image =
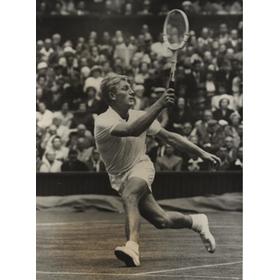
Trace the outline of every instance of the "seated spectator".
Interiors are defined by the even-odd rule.
[[[191,69],[186,69],[185,73],[186,73],[185,81],[187,90],[187,94],[188,98],[192,98],[197,95],[198,89],[201,84],[205,82],[205,75],[203,71],[202,70],[202,64],[201,60],[195,59],[192,63]]]
[[[79,160],[78,159],[78,152],[75,150],[70,150],[68,155],[68,159],[63,163],[61,167],[61,171],[65,172],[82,171],[88,171],[88,169],[87,165],[83,162]]]
[[[61,110],[54,113],[54,117],[61,119],[61,125],[65,126],[69,128],[72,122],[73,116],[73,115],[69,110],[69,104],[66,102],[62,104]]]
[[[238,31],[237,29],[232,29],[230,33],[230,36],[228,42],[228,46],[234,49],[235,48],[237,47],[240,42],[241,44],[241,39],[239,38]]]
[[[63,50],[61,46],[61,35],[58,33],[56,33],[52,35],[52,46],[54,50],[54,52],[58,54],[58,55],[62,55],[62,52]]]
[[[61,168],[62,162],[58,160],[56,160],[56,157],[55,152],[51,151],[49,153],[48,151],[42,161],[39,172],[50,173],[56,173],[61,171]]]
[[[225,139],[225,146],[227,150],[228,156],[228,160],[230,164],[233,164],[235,161],[237,157],[237,148],[235,147],[234,146],[233,138],[231,136],[227,136]]]
[[[227,49],[225,45],[221,45],[218,50],[217,53],[217,62],[219,66],[219,70],[216,73],[216,80],[219,87],[220,87],[219,90],[222,94],[222,88],[225,94],[226,93],[231,94],[232,88],[232,81],[235,75],[235,74],[232,68],[231,62],[227,59],[225,59],[225,55]]]
[[[166,16],[168,14],[169,10],[168,5],[164,3],[163,4],[160,8],[160,10],[158,14],[160,16]]]
[[[69,15],[75,15],[76,13],[76,9],[75,5],[74,0],[68,0],[64,2],[64,5],[65,9]]]
[[[144,0],[143,5],[142,11],[141,9],[138,13],[138,15],[149,15],[153,14],[151,12],[151,7],[150,7],[151,5],[150,0]]]
[[[131,16],[133,13],[133,8],[132,3],[128,2],[126,2],[124,8],[123,14],[126,16]]]
[[[108,57],[110,57],[112,55],[113,47],[113,42],[112,44],[110,33],[108,31],[104,31],[102,35],[101,45],[100,43],[99,48],[100,52]]]
[[[130,62],[137,49],[137,46],[136,46],[131,42],[127,36],[125,37],[120,37],[117,42],[114,53],[114,58],[118,57],[119,58],[123,61],[125,68],[129,67],[130,66]]]
[[[151,46],[151,51],[154,53],[156,53],[158,59],[162,58],[163,57],[170,57],[172,54],[170,50],[167,47],[163,40],[163,35],[164,34],[160,33],[158,41],[153,43]]]
[[[219,30],[219,41],[220,45],[227,44],[227,43],[229,39],[228,29],[227,24],[223,23],[221,25],[220,23]]]
[[[222,87],[218,87],[218,95],[214,95],[211,99],[211,106],[213,111],[219,109],[219,104],[221,100],[221,99],[225,98],[229,100],[229,103],[228,108],[233,110],[235,107],[234,100],[233,96],[228,94],[224,93],[224,89]]]
[[[42,102],[38,104],[38,110],[36,114],[37,123],[38,127],[45,129],[49,127],[52,123],[53,117],[53,113],[47,109],[45,103]]]
[[[94,139],[92,134],[91,131],[87,130],[85,125],[83,124],[79,124],[77,127],[77,137],[80,137],[84,138],[85,142],[85,147],[88,148],[94,144]]]
[[[91,75],[90,77],[86,79],[84,86],[84,91],[85,93],[88,87],[92,87],[96,89],[97,93],[97,97],[99,98],[100,86],[103,79],[101,75],[102,75],[102,70],[101,66],[98,66],[96,65],[92,67],[91,71]]]
[[[86,141],[84,137],[79,137],[77,140],[77,148],[78,156],[77,158],[81,161],[85,163],[87,163],[91,156],[93,147],[87,147],[87,145]]]
[[[240,120],[241,118],[238,112],[233,112],[230,116],[230,125],[229,125],[225,128],[225,132],[226,136],[231,136],[233,139],[234,146],[237,148],[239,147],[241,142],[240,135]]]
[[[105,166],[102,160],[100,159],[100,155],[98,151],[94,149],[92,149],[92,151],[91,155],[89,159],[86,163],[88,168],[90,171],[99,172],[104,172],[106,171]]]
[[[191,122],[193,121],[193,117],[189,108],[186,104],[185,100],[183,97],[179,97],[177,100],[177,102],[175,108],[172,108],[171,112],[170,113],[170,122],[172,126],[172,127],[169,128],[175,131],[178,132],[180,132],[183,128],[183,124],[186,122]]]
[[[83,101],[82,103],[80,103],[78,111],[74,114],[74,116],[72,120],[71,128],[75,128],[80,124],[84,124],[88,130],[93,131],[94,127],[94,120],[92,115],[88,112],[87,111],[86,105]]]
[[[48,63],[44,61],[42,61],[38,63],[37,68],[37,73],[38,85],[43,87],[44,86],[44,82],[43,84],[40,84],[39,79],[39,78],[44,77],[44,79],[46,75],[48,70]]]
[[[37,13],[38,13],[38,15],[42,16],[48,14],[48,7],[46,1],[40,1]]]
[[[205,27],[203,27],[201,31],[201,36],[197,39],[200,40],[203,44],[204,45],[208,45],[206,46],[210,45],[209,46],[212,44],[213,40],[212,36],[211,36],[209,28]]]
[[[48,102],[46,103],[48,108],[53,112],[54,111],[56,111],[60,109],[63,103],[64,99],[63,90],[61,90],[59,86],[55,83],[50,88],[48,92],[48,96],[47,100]]]
[[[65,161],[68,155],[69,149],[66,147],[62,145],[62,142],[60,137],[59,136],[55,136],[52,140],[51,142],[51,146],[47,148],[45,154],[50,153],[55,153],[55,159],[61,161],[61,162]]]
[[[210,99],[215,95],[217,86],[216,83],[214,76],[214,75],[213,71],[208,71],[206,75],[206,79],[205,83],[206,93],[207,99]],[[208,103],[210,103],[209,100]]]
[[[145,82],[148,78],[149,80],[150,75],[149,68],[149,64],[145,62],[141,62],[143,63],[140,63],[139,67],[139,71],[138,72],[135,76],[135,83],[144,85]]]
[[[147,107],[150,107],[155,101],[159,99],[161,95],[165,92],[165,88],[159,87],[155,87],[157,88],[154,88],[149,99],[149,103]],[[164,108],[158,116],[157,120],[159,121],[162,127],[166,127],[169,121],[168,109],[166,108]]]
[[[119,1],[106,0],[104,1],[105,3],[105,13],[106,15],[110,15],[119,14],[120,12],[120,6],[119,8],[120,4]],[[97,2],[96,0],[95,2]]]
[[[205,134],[207,134],[208,121],[213,120],[213,114],[211,110],[204,110],[203,115],[203,116],[202,120],[198,120],[195,124],[194,130],[193,130],[192,134],[194,134],[198,136],[200,138],[204,137]]]
[[[216,120],[220,120],[222,119],[228,121],[226,122],[230,122],[230,116],[234,111],[228,108],[228,107],[230,103],[229,99],[225,98],[221,98],[219,104],[219,109],[213,112],[213,115]]]
[[[88,83],[85,87],[86,96],[85,100],[87,108],[87,111],[91,113],[93,115],[97,115],[104,112],[106,109],[106,104],[104,104],[103,100],[99,100],[101,99],[97,97],[97,89],[93,86],[95,85],[91,85]]]
[[[41,139],[42,139],[41,143],[40,147],[44,150],[50,147],[51,146],[51,142],[54,137],[57,136],[56,126],[52,124],[53,125],[51,125],[46,129],[44,134],[43,134]]]
[[[193,130],[192,124],[189,122],[185,122],[182,126],[182,131],[179,133],[182,135],[188,139],[189,139],[190,136]]]
[[[144,91],[145,89],[143,85],[137,85],[134,87],[135,95],[135,104],[134,109],[137,110],[146,110],[144,109],[148,107],[149,102],[148,98],[144,96]]]
[[[220,146],[222,146],[224,142],[224,138],[225,136],[224,131],[224,127],[219,125],[217,121],[215,120],[209,120],[207,124],[206,131],[202,130],[196,132],[201,132],[197,134],[199,143],[199,145],[209,152],[214,153],[216,153]]]
[[[236,14],[242,14],[242,8],[241,1],[233,1],[232,5],[230,6],[228,10],[229,14],[235,15]]]
[[[193,172],[197,171],[204,170],[206,169],[204,161],[199,157],[194,155],[192,156],[191,156],[189,160],[187,162],[187,170]]]
[[[68,15],[66,14],[68,13],[64,14],[62,8],[62,3],[60,1],[56,1],[53,9],[50,13],[50,15],[56,15],[54,16],[59,15]]]
[[[137,60],[141,61],[141,63],[147,63],[149,66],[151,63],[151,59],[149,51],[147,51],[146,43],[145,40],[145,36],[141,34],[138,37],[138,47],[137,51],[134,56]],[[139,41],[143,41],[143,43],[139,43]]]
[[[221,164],[219,168],[219,170],[229,170],[230,166],[230,162],[229,161],[227,148],[226,148],[222,146],[223,147],[220,147],[217,153],[217,155],[221,160]]]
[[[151,160],[155,165],[159,151],[159,144],[155,139],[155,138],[151,136],[147,136],[146,139],[146,153],[150,158]]]
[[[86,8],[85,2],[83,1],[79,1],[77,5],[76,15],[77,14],[79,16],[83,16],[88,14],[88,12]]]
[[[232,164],[230,169],[233,170],[242,170],[243,168],[243,149],[244,148],[240,147],[237,152],[237,156],[235,161]]]
[[[56,135],[58,135],[61,139],[63,145],[64,145],[68,142],[69,138],[69,136],[70,132],[71,132],[69,128],[63,125],[62,124],[62,119],[59,117],[54,115],[53,121],[53,125],[57,126],[56,127]]]
[[[180,157],[175,155],[174,153],[174,149],[172,146],[168,145],[166,145],[165,150],[165,155],[162,157],[157,158],[156,165],[156,170],[159,171],[181,171],[181,168],[183,159]]]
[[[50,56],[54,51],[52,47],[52,40],[50,38],[46,38],[48,39],[45,39],[44,46],[40,51],[40,53],[42,56],[42,60],[43,60],[47,62]]]

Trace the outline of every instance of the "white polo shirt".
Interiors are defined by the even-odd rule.
[[[121,137],[113,136],[110,134],[116,125],[126,122],[126,120],[122,119],[119,114],[110,107],[107,111],[97,117],[95,121],[95,136],[97,148],[109,174],[116,175],[126,172],[145,156],[146,152],[146,135],[156,135],[160,131],[161,127],[160,123],[155,120],[147,131],[143,132],[140,136],[134,137]],[[129,110],[129,118],[127,122],[128,124],[134,121],[147,112],[143,111]]]

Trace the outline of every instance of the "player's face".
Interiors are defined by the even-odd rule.
[[[122,80],[120,82],[116,96],[116,103],[117,103],[123,106],[127,106],[129,109],[134,103],[134,99],[135,93],[131,87],[131,85],[126,81]]]

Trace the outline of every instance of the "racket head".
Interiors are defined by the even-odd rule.
[[[177,9],[173,9],[166,16],[163,28],[163,38],[164,42],[170,50],[175,51],[180,49],[184,47],[189,37],[189,22],[186,14],[181,10]]]

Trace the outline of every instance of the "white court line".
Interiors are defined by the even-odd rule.
[[[208,265],[194,266],[178,268],[163,270],[154,271],[148,272],[137,273],[137,275],[143,275],[154,274],[168,272],[177,271],[188,270],[200,268],[206,268],[213,267],[224,266],[236,264],[242,263],[242,261],[237,261],[239,262],[232,262],[224,263],[212,264]]]
[[[97,273],[91,272],[93,273],[87,272],[89,273],[77,272],[53,272],[41,271],[37,271],[37,274],[52,275],[59,275],[64,276],[62,275],[67,275],[72,276],[70,275],[89,276],[97,275],[100,276],[117,276],[121,277],[125,276],[144,277],[158,277],[165,278],[163,277],[176,278],[184,278],[189,277],[193,278],[212,279],[223,279],[236,280],[240,280],[240,278],[238,277],[230,277],[222,276],[224,277],[216,276],[208,276],[202,275],[204,276],[192,275],[166,275],[162,274],[150,275],[141,275],[130,273],[132,274],[119,273],[121,274],[113,273]]]
[[[136,276],[136,274],[128,274],[122,273],[124,274],[110,273],[104,273],[86,272],[59,272],[41,271],[36,271],[37,274],[54,275],[77,275],[81,276],[94,275],[113,276]]]
[[[112,223],[111,221],[107,220],[103,220],[99,221],[92,221],[74,222],[59,222],[41,223],[37,223],[37,226],[55,226],[72,225],[91,224],[107,224],[111,226],[114,225],[123,225],[123,223]],[[211,228],[242,228],[242,226],[228,225],[210,225]]]
[[[240,278],[238,277],[217,276],[208,276],[202,275],[202,276],[186,274],[182,275],[171,275],[159,274],[153,275],[154,274],[150,275],[140,275],[138,276],[153,277],[165,277],[178,278],[182,278],[182,277],[186,279],[189,277],[194,278],[211,279],[223,279],[236,280],[240,280]]]
[[[59,272],[41,271],[37,271],[37,274],[56,275],[80,275],[80,276],[84,275],[84,276],[88,275],[119,276],[132,276],[143,277],[141,276],[150,277],[167,277],[178,278],[183,276],[184,277],[192,277],[210,279],[240,279],[237,277],[230,277],[208,276],[202,276],[180,275],[163,275],[158,273],[177,271],[196,269],[201,268],[205,268],[223,266],[237,264],[242,263],[242,261],[237,262],[221,263],[215,264],[196,266],[194,266],[179,268],[164,270],[155,271],[138,273],[125,274],[125,273],[121,274],[113,273],[106,273],[84,272]]]

